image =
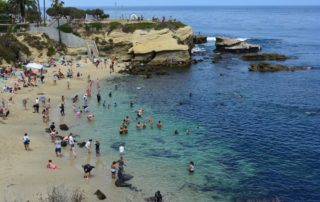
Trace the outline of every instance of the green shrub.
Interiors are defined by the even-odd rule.
[[[58,27],[59,30],[65,33],[73,33],[73,30],[69,23],[67,23]]]
[[[7,63],[15,63],[20,59],[23,54],[28,56],[32,54],[31,53],[27,46],[26,46],[17,40],[16,37],[11,34],[7,34],[0,36],[0,62],[3,58]]]
[[[91,27],[96,29],[96,31],[100,31],[102,28],[102,24],[99,22],[93,22],[92,24],[91,22]]]
[[[122,28],[122,24],[118,22],[112,22],[109,24],[109,28],[110,32],[117,29]]]
[[[55,55],[56,51],[54,47],[51,46],[49,47],[48,48],[47,56],[50,57],[54,55]]]

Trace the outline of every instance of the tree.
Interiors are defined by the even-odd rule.
[[[51,6],[55,12],[55,18],[57,19],[58,27],[60,27],[60,23],[59,20],[61,16],[63,8],[64,2],[60,0],[52,0],[52,2]],[[63,43],[62,42],[61,39],[61,33],[59,29],[58,28],[59,38],[59,44]]]
[[[26,15],[26,10],[33,10],[31,11],[37,10],[37,5],[36,0],[9,0],[8,3],[9,7],[13,13],[20,13],[22,18],[25,19]]]

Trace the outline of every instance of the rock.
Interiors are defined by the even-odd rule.
[[[66,131],[70,129],[69,128],[66,124],[62,124],[59,126],[60,130]]]
[[[222,37],[216,37],[216,44],[215,42],[216,47],[216,51],[222,52],[233,53],[248,53],[257,52],[261,50],[261,47],[258,45],[251,44],[237,39]]]
[[[76,144],[81,148],[83,148],[85,146],[86,142],[80,142]]]
[[[97,195],[97,197],[99,200],[103,200],[107,198],[105,194],[98,189],[94,194],[95,195]]]
[[[150,197],[143,199],[147,202],[162,202],[163,201],[162,196],[160,192],[161,191],[157,191],[153,197]]]
[[[132,185],[123,181],[122,181],[118,179],[115,181],[115,185],[118,187],[131,187]]]
[[[215,53],[212,58],[213,63],[217,63],[218,62],[222,59],[222,55],[219,53]]]
[[[306,70],[311,69],[307,67],[297,66],[293,66],[291,67],[283,65],[278,64],[262,63],[257,63],[255,64],[251,64],[249,68],[249,71],[264,72],[269,72],[286,71],[291,71]]]
[[[193,35],[193,43],[196,44],[200,44],[207,43],[207,36],[203,35]]]
[[[272,60],[278,60],[282,61],[287,59],[289,58],[285,55],[274,53],[260,53],[262,54],[256,53],[248,53],[250,54],[246,54],[242,56],[241,55],[241,59],[247,61],[255,61]]]

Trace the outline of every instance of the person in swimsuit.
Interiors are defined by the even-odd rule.
[[[111,171],[112,179],[115,179],[116,177],[116,171],[117,173],[116,166],[117,162],[115,161],[114,160],[111,166]]]
[[[162,128],[162,125],[161,121],[158,121],[157,126],[159,129]]]
[[[52,162],[52,160],[49,160],[47,166],[47,168],[55,170],[53,169],[57,169],[57,165]]]
[[[118,161],[118,168],[121,173],[124,171],[124,166],[128,166],[124,163],[123,156],[120,156],[120,159]]]
[[[188,168],[189,173],[193,173],[195,170],[195,166],[193,161],[191,161]]]

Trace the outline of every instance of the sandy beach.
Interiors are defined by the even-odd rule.
[[[63,158],[56,158],[54,151],[54,146],[45,130],[49,126],[51,122],[55,122],[57,127],[60,123],[70,124],[77,121],[73,111],[71,98],[78,93],[81,100],[84,92],[88,85],[86,76],[90,75],[92,80],[101,80],[109,78],[113,76],[120,76],[116,73],[110,74],[109,69],[104,67],[104,64],[100,64],[100,68],[96,68],[91,62],[85,63],[84,60],[75,62],[80,64],[80,68],[73,67],[74,74],[79,71],[82,75],[81,80],[74,78],[70,80],[71,87],[67,90],[67,79],[58,80],[55,86],[50,76],[60,68],[65,75],[69,67],[63,67],[59,64],[55,67],[49,69],[43,84],[38,83],[38,87],[29,87],[21,89],[15,94],[6,92],[1,94],[1,98],[8,102],[9,97],[13,97],[13,102],[9,103],[10,114],[8,118],[4,120],[0,119],[0,135],[2,142],[0,149],[0,201],[38,201],[41,196],[46,196],[46,194],[53,186],[57,186],[67,191],[71,191],[78,188],[84,191],[86,197],[86,201],[95,201],[99,199],[93,194],[98,188],[107,195],[107,201],[135,201],[142,196],[124,194],[124,189],[116,188],[112,179],[111,179],[109,166],[105,169],[106,162],[101,162],[100,158],[95,156],[95,154],[88,155],[84,149],[77,148],[78,158],[74,159],[71,154],[69,147],[63,148],[62,152]],[[48,123],[43,123],[41,112],[42,108],[40,105],[40,113],[33,113],[33,106],[35,98],[39,97],[39,94],[44,94],[46,97],[51,99],[50,120]],[[96,167],[93,173],[93,177],[89,179],[84,179],[81,164],[90,163]],[[28,133],[31,140],[30,145],[30,151],[25,151],[22,140],[24,133]],[[66,111],[66,116],[60,117],[59,108],[62,94],[66,99],[65,105]],[[46,167],[49,158],[58,166],[58,170],[51,170]],[[28,97],[28,110],[23,110],[22,101],[22,100]],[[72,132],[72,127],[69,130],[64,132],[58,129],[60,135],[64,136]],[[120,64],[115,67],[115,73],[123,66]],[[6,81],[7,86],[11,84],[15,78]]]

